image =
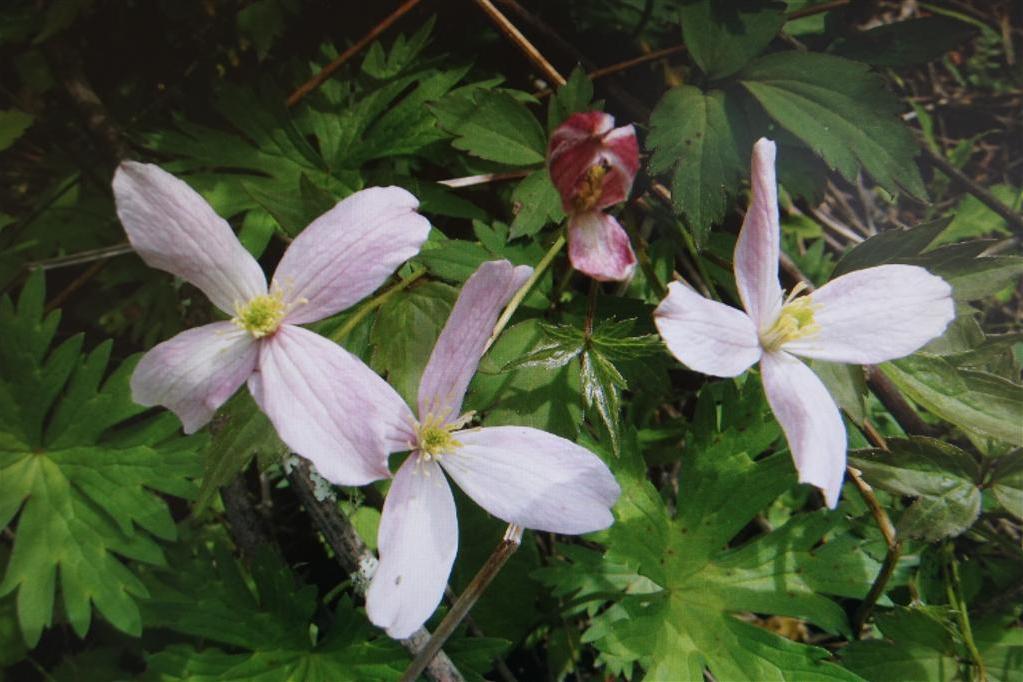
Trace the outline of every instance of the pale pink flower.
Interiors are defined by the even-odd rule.
[[[801,481],[821,488],[829,507],[836,507],[845,470],[847,439],[837,406],[816,374],[795,356],[850,364],[874,364],[908,355],[942,333],[956,314],[949,284],[918,266],[886,265],[859,270],[839,277],[813,292],[798,298],[799,286],[784,300],[778,277],[780,227],[774,166],[775,144],[763,138],[754,146],[752,168],[752,200],[735,247],[734,268],[738,290],[746,312],[706,299],[680,283],[671,283],[668,295],[655,311],[655,322],[670,351],[682,362],[698,372],[723,377],[737,376],[758,361],[766,397],[785,434]]]
[[[390,390],[379,376],[336,344],[297,325],[326,318],[354,304],[382,284],[401,263],[417,253],[429,230],[429,221],[416,213],[417,199],[400,187],[371,188],[355,193],[315,220],[289,245],[269,286],[259,265],[236,238],[228,224],[187,184],[154,165],[124,161],[112,180],[118,213],[132,245],[146,263],[190,281],[232,319],[190,329],[151,349],[140,361],[131,379],[133,399],[142,405],[163,405],[177,414],[187,434],[204,426],[218,409],[244,382],[289,448],[312,461],[323,477],[337,484],[358,485],[389,476],[387,446],[380,422],[366,414],[362,395]]]
[[[548,145],[547,163],[552,180],[561,196],[564,210],[569,215],[568,234],[570,260],[574,268],[595,279],[602,281],[620,281],[629,279],[634,271],[636,259],[627,234],[615,218],[602,210],[627,198],[639,166],[639,152],[633,125],[614,128],[614,118],[604,112],[575,113],[555,130]]]
[[[464,393],[475,372],[499,312],[532,271],[528,266],[513,267],[508,261],[485,262],[465,284],[425,368],[418,392],[418,420],[396,394],[378,411],[393,410],[392,428],[399,428],[392,441],[406,441],[394,450],[412,450],[397,472],[385,502],[378,534],[379,564],[367,594],[367,609],[370,619],[396,639],[406,638],[425,622],[439,604],[456,554],[458,535],[455,505],[445,474],[451,477],[472,499],[494,516],[522,527],[567,534],[579,534],[606,528],[614,521],[610,509],[620,494],[619,486],[605,464],[591,452],[563,438],[533,428],[510,426],[462,429],[473,415],[459,416]]]

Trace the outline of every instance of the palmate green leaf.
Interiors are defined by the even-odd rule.
[[[880,77],[871,73],[866,65],[830,55],[790,51],[770,54],[751,62],[736,77],[774,120],[805,143],[848,180],[853,181],[861,168],[891,194],[903,190],[916,197],[926,197],[926,191],[914,160],[917,150],[912,134],[897,117],[899,103],[885,88]]]
[[[886,376],[908,397],[937,416],[957,426],[965,432],[976,437],[989,437],[1019,446],[1023,445],[1023,430],[1020,426],[1020,407],[1023,403],[1023,386],[993,374],[956,367],[943,357],[918,353],[909,357],[885,363],[880,367]]]
[[[703,243],[712,225],[722,220],[741,177],[746,173],[750,143],[741,112],[733,95],[721,90],[702,91],[696,87],[685,85],[667,91],[651,115],[647,147],[653,152],[649,164],[650,173],[658,174],[673,168],[672,197],[676,210],[682,213],[698,244]]]
[[[136,600],[147,591],[121,558],[161,565],[165,558],[157,539],[174,540],[177,531],[165,502],[155,492],[190,498],[196,493],[191,478],[198,473],[197,451],[204,437],[179,438],[177,420],[169,413],[124,427],[122,423],[146,410],[132,402],[128,382],[135,362],[125,362],[103,382],[111,349],[109,341],[85,355],[79,355],[81,337],[75,337],[48,353],[60,314],[55,312],[43,318],[44,285],[41,271],[29,278],[16,308],[7,297],[0,302],[0,327],[6,330],[0,343],[0,364],[11,370],[0,385],[0,525],[12,525],[16,537],[0,588],[0,596],[16,592],[18,621],[25,641],[32,647],[52,620],[58,581],[66,618],[79,636],[85,637],[91,623],[93,605],[116,628],[136,636],[142,631]]]
[[[871,682],[887,682],[891,680],[910,682],[948,682],[975,679],[969,656],[952,622],[951,614],[938,607],[897,607],[894,611],[876,616],[876,622],[885,638],[852,642],[841,651],[844,665]],[[973,638],[984,661],[988,680],[995,682],[1007,682],[1018,679],[1023,670],[1023,630],[1003,621],[992,619],[973,624]]]
[[[509,238],[513,239],[523,236],[532,236],[548,224],[561,222],[565,217],[560,197],[551,180],[547,170],[543,169],[531,173],[516,186],[512,193],[512,201],[515,217],[512,223]]]
[[[752,58],[761,53],[778,33],[785,22],[785,3],[758,0],[741,0],[724,3],[711,0],[684,0],[679,10],[683,39],[687,49],[700,69],[711,79],[723,78],[736,72]]]
[[[867,482],[873,486],[900,496],[911,496],[917,498],[905,511],[897,522],[899,533],[931,542],[960,534],[969,528],[978,517],[981,509],[980,470],[975,460],[965,451],[939,440],[921,437],[887,439],[888,451],[873,449],[858,450],[850,456],[850,464],[861,470]]]
[[[752,459],[780,436],[776,423],[766,417],[761,397],[754,412],[745,412],[752,404],[746,395],[740,402],[746,415],[736,422],[724,405],[718,417],[713,403],[696,411],[705,416],[692,428],[704,431],[707,418],[713,430],[695,439],[683,453],[676,513],[672,518],[656,488],[647,480],[646,469],[631,438],[625,438],[622,457],[612,462],[624,493],[615,508],[616,522],[604,536],[610,559],[630,565],[662,588],[661,592],[626,597],[594,619],[582,641],[595,643],[613,672],[637,663],[646,669],[646,680],[701,679],[705,668],[717,679],[847,679],[859,678],[826,660],[825,650],[792,642],[736,618],[747,612],[782,615],[808,620],[829,631],[849,635],[845,612],[825,594],[860,598],[866,593],[879,565],[862,550],[863,540],[847,533],[839,514],[823,511],[797,516],[780,528],[732,549],[727,544],[763,508],[794,483],[794,471],[787,453]]]
[[[269,551],[253,559],[251,573],[248,577],[224,543],[215,540],[210,551],[203,542],[175,553],[173,570],[148,570],[144,579],[151,595],[142,605],[146,628],[164,628],[243,652],[231,654],[215,645],[199,650],[189,645],[173,645],[148,657],[148,665],[155,680],[234,680],[297,681],[394,680],[408,663],[408,657],[397,645],[372,628],[347,597],[339,601],[330,629],[316,638],[310,628],[317,605],[316,588],[301,584],[282,561]]]

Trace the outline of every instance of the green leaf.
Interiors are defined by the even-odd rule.
[[[389,382],[410,405],[415,406],[421,376],[435,344],[452,308],[457,292],[451,287],[439,282],[431,282],[418,286],[413,286],[387,301],[379,310],[372,328],[371,341],[374,349],[369,363],[375,370],[385,375]]]
[[[861,366],[815,360],[810,363],[814,371],[825,385],[831,395],[842,410],[856,423],[861,425],[867,416],[865,400],[868,393],[864,372]]]
[[[832,276],[834,278],[855,270],[890,263],[901,263],[925,251],[945,230],[950,222],[949,218],[924,223],[909,230],[893,229],[878,233],[846,251],[835,267]]]
[[[854,641],[841,651],[844,665],[872,682],[895,680],[910,682],[950,682],[975,678],[976,671],[970,664],[970,657],[962,642],[962,637],[951,623],[951,616],[941,607],[897,607],[893,612],[877,616],[876,621],[885,639]],[[993,682],[1008,682],[1017,678],[1023,669],[1023,630],[994,619],[973,624],[973,639],[985,663],[987,679]]]
[[[991,491],[994,496],[1003,507],[1018,519],[1023,520],[1023,451],[1017,450],[1001,457],[996,461],[989,485]]]
[[[474,156],[512,166],[527,166],[543,163],[545,156],[546,141],[543,129],[529,110],[522,104],[506,93],[494,91],[484,91],[479,94],[473,110],[456,128],[451,130],[457,137],[452,143],[454,147],[468,152]]]
[[[80,638],[89,631],[93,606],[115,627],[134,636],[142,631],[136,599],[146,595],[145,588],[122,558],[153,564],[164,563],[163,551],[155,539],[175,539],[176,527],[161,493],[190,499],[196,493],[191,479],[199,472],[196,451],[204,442],[203,436],[178,437],[178,420],[168,412],[147,420],[134,419],[146,408],[133,404],[128,383],[135,362],[125,362],[103,382],[112,345],[108,341],[86,355],[79,355],[80,336],[47,353],[59,314],[42,317],[44,290],[42,271],[35,272],[23,288],[16,311],[9,298],[0,299],[0,326],[6,331],[0,341],[0,365],[12,370],[0,384],[0,524],[16,524],[14,545],[0,588],[0,596],[16,592],[18,620],[25,642],[35,647],[43,629],[52,623],[55,593],[59,582],[64,614]]]
[[[743,0],[724,3],[711,0],[685,0],[679,9],[683,41],[694,61],[709,78],[716,79],[731,75],[743,67],[748,61],[762,52],[778,33],[785,23],[785,4],[778,2],[764,2],[760,0]]]
[[[836,42],[828,49],[832,53],[845,58],[878,66],[903,66],[923,63],[937,59],[960,44],[966,42],[977,32],[975,28],[963,22],[947,16],[929,16],[881,25]]]
[[[32,124],[34,120],[33,116],[19,110],[12,109],[8,110],[0,110],[0,152],[11,146]]]
[[[553,185],[547,170],[543,169],[533,172],[518,184],[512,193],[512,201],[515,217],[512,223],[509,238],[513,239],[523,236],[532,236],[548,224],[561,222],[565,217],[559,194]]]
[[[1020,406],[1023,402],[1023,386],[992,374],[955,367],[944,358],[919,353],[912,356],[880,365],[883,371],[905,395],[937,416],[957,426],[967,433],[982,437],[990,437],[1018,446],[1023,445],[1023,430],[1019,426]]]
[[[202,483],[194,505],[194,514],[200,514],[212,500],[220,488],[228,483],[247,467],[253,457],[260,454],[268,458],[276,458],[287,452],[287,448],[280,440],[273,426],[265,415],[258,407],[247,390],[241,390],[217,414],[210,427],[212,437],[202,453],[203,469]]]
[[[573,70],[564,86],[560,87],[550,98],[548,107],[547,124],[548,133],[552,132],[572,114],[589,110],[591,107],[590,103],[593,97],[593,87],[592,82],[582,67],[577,65]]]
[[[848,180],[854,181],[861,167],[880,185],[891,193],[903,190],[916,197],[926,197],[926,191],[914,160],[917,150],[912,134],[897,117],[900,104],[885,88],[882,79],[869,71],[866,65],[829,55],[789,51],[769,54],[749,64],[739,75],[742,84],[774,120],[805,143]]]
[[[284,9],[280,0],[257,0],[237,12],[236,21],[239,34],[251,40],[255,47],[259,61],[263,60],[276,40],[283,32],[285,24]]]
[[[621,408],[621,391],[627,388],[627,382],[611,361],[600,352],[591,346],[584,351],[581,356],[580,378],[584,400],[588,408],[595,408],[609,434],[613,453],[617,456],[620,450]]]
[[[684,215],[697,243],[704,241],[712,225],[721,221],[730,205],[733,194],[746,171],[749,145],[741,114],[732,96],[717,89],[706,93],[688,84],[668,91],[652,113],[647,147],[652,151],[649,167],[651,173],[658,174],[673,168],[672,197],[676,210]]]
[[[229,653],[212,645],[198,651],[189,645],[174,644],[148,657],[148,666],[166,680],[198,680],[251,679],[286,682],[394,680],[408,663],[408,655],[369,624],[346,596],[339,603],[330,626],[321,636],[312,635],[311,624],[318,603],[315,587],[301,584],[280,559],[268,551],[254,558],[249,576],[223,543],[215,540],[210,551],[202,542],[175,552],[173,570],[147,571],[145,578],[151,597],[143,603],[146,628],[164,628],[229,647],[237,653]]]
[[[931,542],[958,535],[968,529],[978,517],[981,509],[981,494],[978,487],[980,474],[978,465],[969,454],[954,446],[931,438],[913,437],[908,439],[896,438],[888,439],[888,452],[875,449],[859,450],[850,456],[850,462],[862,472],[866,481],[873,486],[900,496],[911,496],[916,498],[898,521],[899,533]]]
[[[938,245],[975,237],[997,235],[1010,235],[1011,233],[1004,218],[993,211],[972,194],[966,194],[955,209],[952,221],[934,243]],[[990,192],[998,199],[1016,211],[1019,206],[1020,190],[1007,184],[999,184],[989,188]]]
[[[648,680],[700,679],[706,667],[715,679],[858,679],[830,662],[825,650],[792,642],[739,620],[736,615],[751,612],[803,618],[831,632],[850,632],[844,611],[824,594],[861,598],[867,591],[879,565],[863,551],[862,540],[848,534],[839,515],[823,511],[796,516],[785,526],[729,549],[729,543],[757,513],[794,483],[793,467],[786,453],[753,459],[779,437],[777,425],[767,417],[763,398],[750,389],[732,405],[717,409],[707,389],[695,411],[705,416],[691,426],[700,434],[686,450],[681,465],[677,511],[672,518],[658,492],[647,479],[646,466],[638,454],[634,436],[623,437],[622,457],[611,462],[624,492],[615,508],[616,522],[607,532],[608,559],[632,566],[663,589],[659,592],[626,597],[596,617],[582,641],[595,643],[614,673],[636,663],[646,668]]]

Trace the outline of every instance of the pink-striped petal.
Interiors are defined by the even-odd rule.
[[[833,508],[837,505],[846,466],[846,431],[836,404],[821,381],[810,368],[796,358],[784,352],[764,353],[760,366],[764,390],[769,403],[784,432],[799,475],[799,481],[813,485],[822,490],[828,507]]]
[[[596,455],[568,440],[533,428],[513,426],[501,426],[459,431],[453,435],[462,446],[440,457],[440,464],[465,493],[491,514],[505,521],[527,528],[566,534],[581,534],[606,528],[614,521],[610,510],[620,495],[620,487],[607,467]]]
[[[669,284],[669,293],[654,312],[655,323],[670,352],[680,361],[695,371],[721,377],[731,377],[739,375],[759,360],[762,352],[756,329],[751,319],[742,311],[703,297],[679,282]]]
[[[635,268],[636,260],[628,235],[614,217],[599,211],[591,211],[572,216],[568,225],[569,256],[572,266],[582,273],[599,281],[624,281],[631,278]]]
[[[613,129],[614,118],[604,112],[585,112],[572,115],[554,131],[549,142],[547,160],[552,181],[562,197],[565,213],[602,209],[625,200],[631,190],[632,184],[639,167],[639,151],[634,128],[630,125]],[[603,167],[604,172],[599,179],[599,186],[594,187],[588,175],[593,167]]]
[[[372,187],[351,195],[311,223],[291,244],[282,258],[274,276],[272,287],[283,291],[290,310],[284,321],[291,324],[302,324],[325,318],[349,307],[375,290],[404,262],[416,254],[430,231],[429,221],[417,213],[418,199],[400,187]]]
[[[377,375],[360,360],[329,340],[300,327],[282,325],[273,336],[263,340],[258,368],[249,381],[250,391],[262,410],[267,414],[281,438],[292,450],[311,461],[322,476],[332,483],[343,485],[361,485],[390,476],[387,461],[389,452],[407,449],[414,438],[413,416],[403,400]]]
[[[810,298],[814,305],[814,320],[820,329],[815,333],[783,344],[783,349],[796,355],[830,361],[857,364],[874,364],[909,355],[943,333],[956,314],[950,284],[921,267],[905,265],[883,265],[852,272],[835,279],[811,294]]]
[[[734,252],[734,268],[738,290],[743,304],[758,329],[766,329],[775,321],[782,305],[782,291],[778,277],[780,227],[775,172],[775,143],[762,137],[753,148],[751,180],[752,198],[741,228]]]
[[[390,637],[403,640],[420,628],[440,604],[457,551],[458,528],[454,500],[444,474],[435,462],[416,462],[417,456],[414,452],[404,463],[396,475],[385,501],[378,533],[379,565],[368,590],[366,601],[367,614],[374,624],[385,629]]]
[[[420,419],[424,421],[431,415],[449,422],[458,418],[465,392],[472,377],[475,373],[485,347],[501,310],[528,278],[533,269],[528,266],[514,267],[509,261],[504,260],[484,262],[465,283],[433,350],[420,382],[418,404]]]
[[[258,264],[239,242],[227,222],[217,215],[201,196],[184,182],[154,165],[125,161],[120,164],[114,176],[113,187],[117,213],[133,247],[148,265],[169,272],[190,282],[204,292],[211,302],[226,313],[234,314],[236,306],[267,292],[266,279]]]
[[[249,334],[230,322],[218,322],[185,331],[153,348],[143,356],[134,370],[130,383],[133,401],[148,406],[161,405],[173,411],[181,420],[185,433],[193,433],[207,423],[216,411],[245,381],[253,373],[258,357],[258,342]]]

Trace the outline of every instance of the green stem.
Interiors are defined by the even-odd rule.
[[[506,326],[510,319],[532,287],[539,279],[556,256],[565,245],[567,240],[562,233],[543,257],[527,280],[514,295],[505,308],[497,322],[491,335],[485,347],[484,352],[491,346]]]
[[[706,286],[711,298],[720,302],[720,297],[708,272],[705,267],[703,260],[700,256],[695,243],[689,231],[684,228],[680,230],[687,251],[698,273]]]
[[[953,544],[949,543],[945,545],[946,560],[945,564],[947,597],[955,612],[966,649],[976,669],[976,681],[983,682],[987,680],[985,664],[974,640],[970,620],[965,601],[962,596],[958,564],[954,554]]]
[[[340,344],[358,326],[367,315],[384,304],[392,297],[406,288],[426,274],[427,270],[422,268],[362,305],[339,329],[329,337],[334,341]]]

